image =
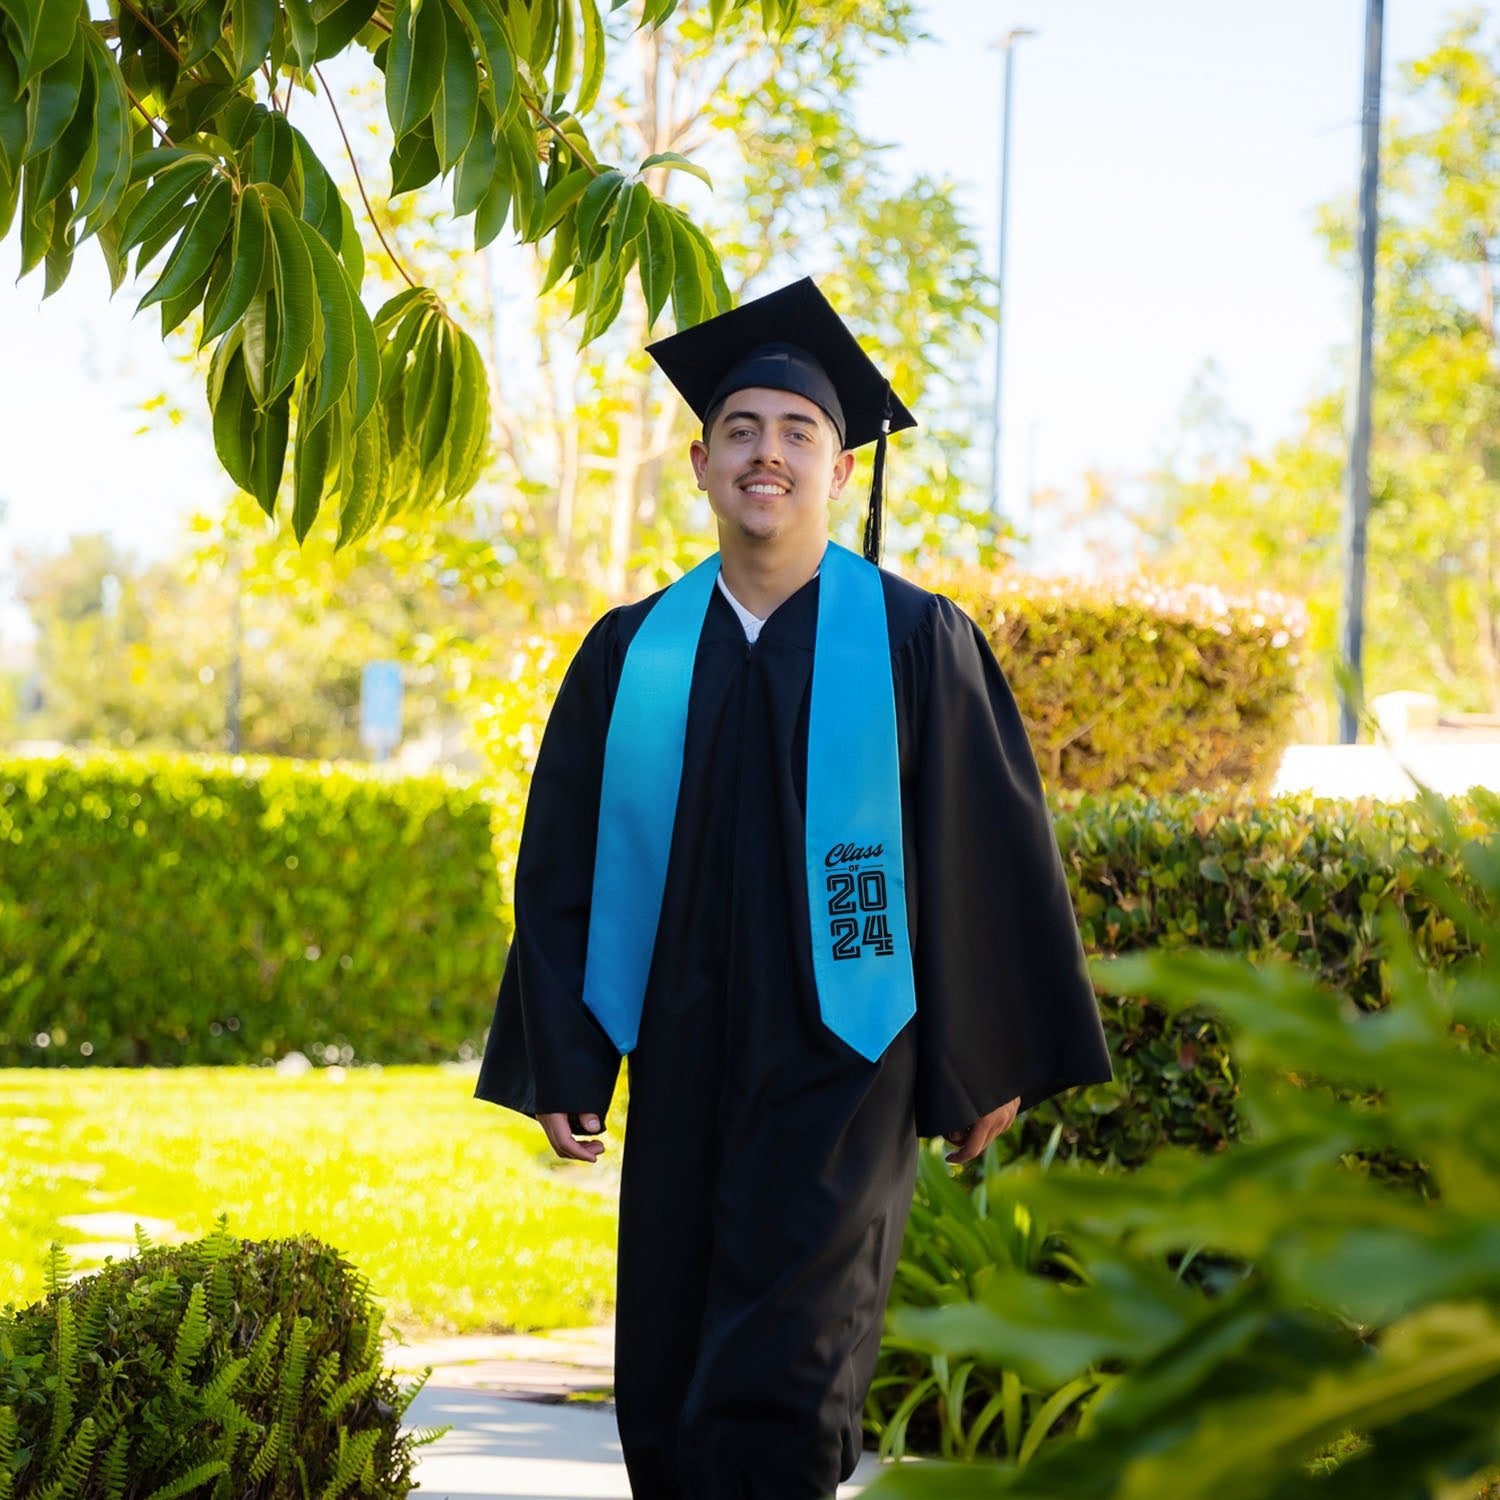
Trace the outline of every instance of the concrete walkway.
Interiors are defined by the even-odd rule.
[[[410,1374],[431,1364],[434,1373],[407,1413],[407,1424],[414,1428],[452,1427],[441,1440],[418,1450],[419,1495],[430,1500],[631,1500],[611,1405],[613,1329],[605,1327],[542,1335],[444,1339],[398,1346],[387,1353],[389,1367]],[[866,1454],[853,1480],[839,1489],[839,1498],[857,1496],[878,1470],[873,1456]]]

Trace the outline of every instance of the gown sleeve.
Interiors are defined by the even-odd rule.
[[[1042,782],[1019,711],[999,666],[978,627],[953,602],[937,596],[918,678],[917,862],[918,894],[913,956],[918,1004],[917,1133],[936,1135],[963,1128],[1018,1095],[1024,1110],[1069,1087],[1110,1080],[1111,1064]]]
[[[620,1053],[581,1001],[605,742],[609,722],[615,650],[611,615],[606,615],[586,638],[565,675],[545,731],[529,793],[517,861],[514,933],[475,1091],[476,1097],[531,1115],[555,1112],[606,1114],[619,1071]]]

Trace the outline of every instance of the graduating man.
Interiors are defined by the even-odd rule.
[[[629,1108],[620,1203],[616,1377],[619,1432],[636,1500],[820,1500],[853,1471],[861,1445],[861,1416],[912,1193],[918,1136],[946,1136],[955,1162],[972,1159],[1024,1109],[1066,1087],[1108,1079],[1110,1066],[1042,785],[1016,705],[984,638],[959,607],[878,569],[885,434],[916,423],[811,281],[806,279],[650,346],[651,353],[704,424],[690,461],[716,517],[720,552],[664,591],[604,615],[579,649],[556,700],[535,770],[516,871],[516,926],[476,1094],[538,1118],[558,1156],[595,1161],[622,1054],[629,1055]],[[877,442],[864,559],[828,541],[828,503],[848,481],[857,446]]]

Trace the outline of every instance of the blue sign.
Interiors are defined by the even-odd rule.
[[[402,736],[402,676],[400,663],[393,661],[374,661],[366,664],[362,670],[360,734],[362,744],[378,759],[383,759],[400,744]]]

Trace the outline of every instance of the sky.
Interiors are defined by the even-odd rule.
[[[1216,0],[928,0],[922,9],[930,39],[873,66],[857,105],[863,131],[892,145],[891,168],[947,178],[996,262],[1002,53],[989,44],[1015,26],[1036,29],[1016,46],[1012,110],[1009,244],[1005,278],[1003,492],[1006,511],[1021,521],[1029,489],[1077,490],[1091,470],[1126,479],[1147,469],[1170,444],[1180,403],[1207,360],[1219,367],[1226,404],[1262,444],[1291,430],[1305,401],[1339,379],[1354,338],[1354,286],[1329,265],[1313,230],[1318,204],[1355,193],[1365,0],[1259,0],[1253,7]],[[98,252],[86,246],[65,288],[43,304],[40,272],[13,286],[18,250],[13,234],[0,251],[0,649],[27,633],[23,615],[5,595],[14,550],[59,547],[71,532],[104,530],[147,557],[172,550],[188,513],[218,505],[228,486],[214,460],[206,421],[174,426],[141,410],[152,393],[183,385],[150,312],[132,321],[129,284],[110,302]],[[1431,49],[1455,7],[1426,0],[1387,0],[1384,78],[1390,107],[1402,63]],[[1063,541],[1038,533],[1028,560],[1044,567]]]

